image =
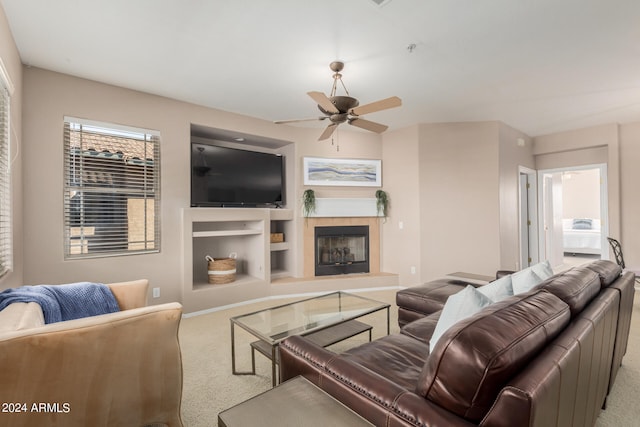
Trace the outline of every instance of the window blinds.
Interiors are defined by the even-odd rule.
[[[0,276],[4,275],[13,268],[12,237],[12,220],[11,215],[12,209],[11,202],[10,177],[10,94],[8,85],[4,78],[0,78]]]
[[[159,133],[152,131],[99,123],[66,117],[64,123],[64,221],[65,255],[66,259],[156,252],[160,249]]]

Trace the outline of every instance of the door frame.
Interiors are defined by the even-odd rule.
[[[515,269],[519,270],[539,262],[539,252],[538,247],[539,243],[538,232],[538,210],[537,205],[538,201],[537,192],[538,184],[536,171],[527,167],[518,166],[518,215],[519,245],[519,259]],[[522,191],[522,187],[520,183],[523,176],[526,176],[529,186],[526,196]],[[524,242],[522,237],[525,233],[528,237],[528,242]],[[524,223],[525,213],[530,224]],[[525,264],[525,260],[529,261]]]
[[[607,236],[609,235],[608,184],[607,167],[607,163],[598,163],[579,166],[571,166],[542,170],[538,170],[538,185],[541,189],[543,184],[542,180],[545,174],[549,174],[585,170],[600,169],[600,205],[601,227],[601,259],[606,260],[610,260]],[[538,214],[541,219],[543,215],[544,203],[542,191],[538,195]],[[544,247],[545,239],[543,227],[538,228],[538,247]]]

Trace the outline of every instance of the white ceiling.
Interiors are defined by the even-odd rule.
[[[389,0],[379,6],[372,0],[55,0],[1,0],[23,62],[30,65],[268,120],[316,117],[319,112],[306,92],[316,90],[328,94],[333,81],[327,64],[336,59],[346,62],[342,77],[350,93],[364,104],[397,94],[404,101],[401,108],[369,114],[365,118],[398,128],[417,123],[499,120],[532,136],[605,123],[640,121],[640,0]],[[407,47],[416,44],[412,53]]]

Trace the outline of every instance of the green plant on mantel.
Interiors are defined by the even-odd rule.
[[[390,204],[390,200],[388,194],[383,190],[377,190],[375,194],[377,211],[378,215],[382,214],[383,215],[385,223],[387,218]]]
[[[316,211],[316,202],[315,193],[313,189],[308,189],[303,192],[303,217],[307,218]]]

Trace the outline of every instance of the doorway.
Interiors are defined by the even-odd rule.
[[[608,204],[606,164],[580,166],[539,171],[538,183],[541,190],[539,196],[539,216],[541,223],[539,235],[540,258],[549,260],[553,267],[568,267],[581,264],[594,259],[608,259],[609,253],[606,238],[608,234]]]

